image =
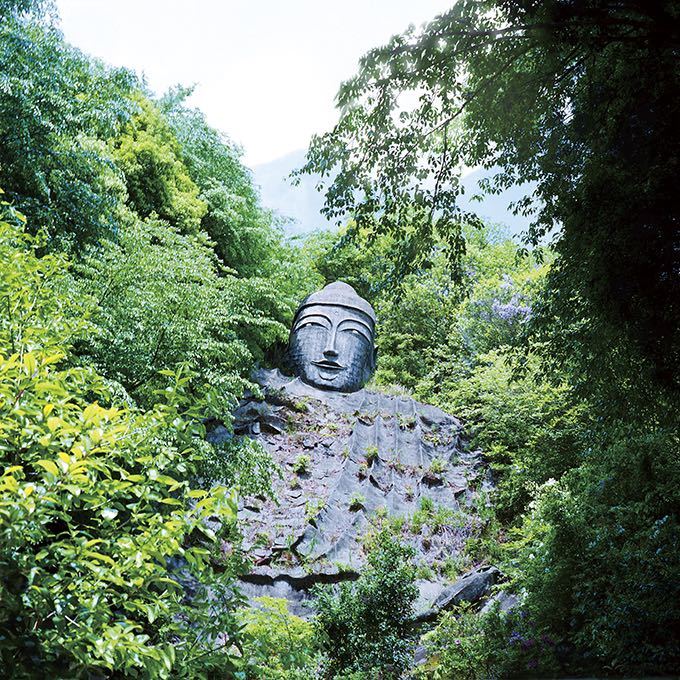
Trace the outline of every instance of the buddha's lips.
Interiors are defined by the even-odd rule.
[[[346,368],[339,363],[325,360],[320,361],[311,361],[314,365],[321,369],[335,372],[339,372]]]

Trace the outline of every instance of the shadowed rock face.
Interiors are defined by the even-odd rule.
[[[362,389],[349,393],[316,388],[297,378],[288,378],[275,370],[261,372],[255,377],[264,390],[265,400],[245,399],[235,413],[235,433],[258,439],[282,468],[283,478],[274,482],[278,502],[260,498],[243,498],[239,511],[246,548],[255,559],[254,569],[243,579],[247,596],[270,595],[289,598],[296,613],[305,613],[299,606],[314,583],[356,578],[365,563],[363,537],[377,523],[400,517],[402,538],[417,549],[417,561],[426,577],[421,582],[421,611],[429,608],[447,583],[441,572],[445,560],[459,556],[467,539],[481,531],[482,521],[476,511],[489,484],[480,453],[466,450],[459,421],[435,407],[422,404],[406,396],[392,396]],[[211,436],[214,441],[223,436],[218,429]]]
[[[288,356],[294,372],[305,382],[320,389],[352,392],[361,388],[369,379],[375,369],[375,349],[374,344],[375,314],[371,305],[357,294],[352,287],[343,282],[335,282],[305,299],[296,312],[289,340]]]

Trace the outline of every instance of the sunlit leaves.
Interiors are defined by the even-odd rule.
[[[189,480],[204,456],[199,411],[188,404],[186,390],[192,376],[185,370],[164,374],[165,390],[159,390],[157,403],[147,411],[109,405],[113,396],[93,370],[70,366],[70,343],[88,327],[63,319],[68,308],[73,315],[77,299],[65,297],[59,286],[65,265],[63,259],[36,256],[31,245],[13,225],[0,220],[0,288],[2,307],[13,313],[0,316],[0,476],[0,658],[8,668],[47,675],[118,672],[159,677],[193,676],[192,659],[201,657],[201,667],[219,667],[226,673],[231,666],[228,650],[212,654],[213,626],[221,622],[223,634],[232,634],[229,611],[236,594],[228,591],[238,562],[224,562],[220,576],[212,571],[219,541],[232,537],[237,506],[233,490],[218,486],[196,493]],[[211,608],[203,598],[189,604],[183,595],[187,577],[198,590],[208,586],[224,593],[219,608]],[[191,625],[205,617],[207,607],[214,622],[197,632]],[[207,519],[220,521],[218,531],[206,527]],[[182,577],[171,565],[186,564]]]

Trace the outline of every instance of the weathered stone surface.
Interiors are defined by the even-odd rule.
[[[480,611],[483,613],[490,611],[494,605],[498,605],[501,612],[506,612],[515,607],[519,601],[518,597],[506,591],[501,590],[501,591],[491,596],[483,606]]]
[[[488,566],[469,572],[452,584],[443,589],[430,608],[416,615],[416,621],[423,622],[434,620],[440,613],[462,602],[477,602],[488,594],[500,575],[498,569],[492,566]]]
[[[460,421],[436,408],[422,404],[408,397],[387,395],[363,389],[350,393],[318,389],[296,378],[288,378],[275,369],[256,374],[265,396],[264,400],[246,399],[234,413],[234,431],[253,437],[265,446],[282,470],[282,478],[273,480],[277,500],[242,498],[239,513],[246,548],[254,551],[256,566],[243,580],[248,597],[269,594],[288,598],[295,611],[303,612],[308,588],[316,582],[334,582],[358,576],[366,560],[362,540],[380,514],[404,518],[402,539],[416,548],[418,565],[436,572],[446,558],[459,554],[476,521],[474,508],[477,495],[489,487],[488,476],[479,452],[469,452],[464,445]],[[426,499],[449,512],[445,521],[434,527],[425,522],[414,528],[410,520]],[[446,583],[442,576],[419,582],[421,592],[420,609],[431,607]],[[293,465],[301,454],[310,459],[306,473],[295,475]],[[424,481],[428,473],[437,477],[437,484]],[[220,432],[210,434],[215,441]],[[433,460],[439,461],[431,472]]]

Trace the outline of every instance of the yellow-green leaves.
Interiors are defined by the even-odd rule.
[[[191,179],[182,161],[180,146],[172,130],[156,106],[144,96],[139,95],[135,98],[139,106],[139,112],[132,118],[119,137],[112,140],[111,147],[114,158],[124,174],[129,195],[134,208],[141,217],[145,218],[155,214],[188,233],[196,233],[207,210],[206,203],[199,198],[199,188]]]
[[[226,560],[223,574],[213,573],[210,560],[219,559],[220,540],[234,532],[236,497],[230,489],[192,490],[192,476],[202,457],[202,427],[189,408],[185,390],[191,378],[188,371],[166,374],[170,390],[162,392],[163,401],[146,411],[127,406],[113,407],[114,396],[91,368],[74,367],[69,345],[72,332],[63,319],[66,302],[50,279],[57,271],[54,259],[37,257],[16,228],[0,221],[0,304],[13,314],[0,316],[0,515],[0,621],[13,621],[10,633],[0,624],[13,664],[22,664],[18,650],[30,637],[33,647],[26,671],[37,665],[48,676],[54,659],[66,660],[75,673],[117,673],[157,678],[192,676],[189,648],[204,661],[212,659],[211,634],[201,638],[191,623],[202,618],[203,600],[188,603],[178,568],[199,587],[223,588],[226,613],[232,604],[234,566]],[[204,632],[219,624],[228,633],[230,623],[218,624],[220,617],[201,625]],[[220,669],[231,666],[227,649],[218,653]],[[205,524],[208,518],[220,520],[209,529]],[[180,638],[189,641],[184,645],[172,646]]]
[[[38,460],[35,464],[45,469],[48,473],[54,477],[58,477],[60,473],[59,474],[59,469],[56,464],[52,461],[48,460]]]

